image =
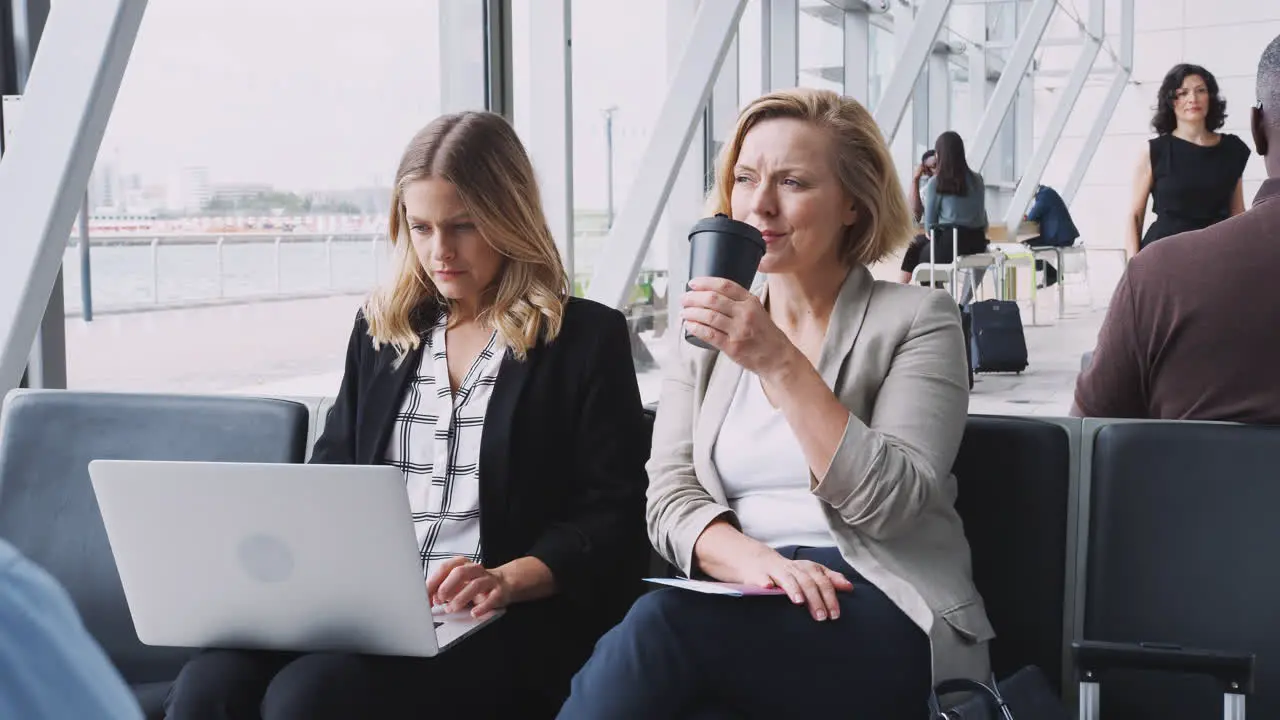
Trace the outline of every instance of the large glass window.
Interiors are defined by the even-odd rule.
[[[869,29],[869,48],[868,109],[874,111],[891,77],[896,59],[896,41],[893,33],[873,23]]]
[[[482,31],[459,26],[475,14],[420,0],[220,0],[214,3],[150,0],[89,185],[90,271],[94,321],[82,321],[79,254],[73,246],[65,254],[68,384],[77,389],[327,395],[337,391],[350,324],[361,301],[387,267],[384,232],[393,173],[408,138],[442,110],[442,70],[450,62],[438,39]],[[466,62],[448,88],[484,85],[483,63]]]
[[[798,37],[799,81],[800,86],[843,92],[844,78],[844,51],[843,10],[823,0],[802,0],[799,4]]]
[[[584,294],[612,221],[626,199],[650,139],[667,86],[666,2],[636,3],[629,0],[575,0],[572,4],[573,43],[572,50],[573,83],[575,248],[576,293]],[[620,18],[625,18],[626,32],[620,32]]]
[[[587,295],[592,274],[599,262],[621,260],[606,247],[610,227],[627,198],[651,140],[657,116],[666,97],[668,81],[691,24],[693,8],[681,22],[670,22],[667,2],[637,3],[631,0],[573,0],[572,9],[573,122],[575,251],[575,294]],[[668,253],[672,222],[660,222],[644,259],[629,302],[624,309],[632,324],[634,357],[644,400],[656,401],[660,382],[660,368],[666,354],[666,325]],[[701,158],[701,147],[693,147],[690,157]],[[693,195],[701,194],[701,184],[694,182]]]

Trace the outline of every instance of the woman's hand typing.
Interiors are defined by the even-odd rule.
[[[548,597],[555,592],[554,578],[546,565],[536,558],[524,557],[493,569],[487,568],[464,557],[455,557],[440,565],[427,580],[428,598],[433,607],[444,606],[447,612],[454,613],[470,607],[472,616],[479,618],[511,604]]]

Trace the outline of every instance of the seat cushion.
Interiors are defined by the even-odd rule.
[[[161,720],[165,717],[164,704],[173,682],[152,682],[135,684],[131,688],[141,707],[145,717],[149,720]]]
[[[150,683],[173,678],[192,650],[146,646],[138,641],[86,467],[93,459],[266,462],[302,462],[309,420],[305,405],[281,400],[224,396],[185,396],[56,391],[34,391],[11,394],[7,400],[0,429],[0,535],[56,578],[70,594],[87,628],[129,683]]]
[[[959,488],[956,503],[971,550],[974,580],[997,635],[990,650],[993,669],[1003,678],[1025,665],[1036,664],[1056,684],[1062,676],[1062,660],[1071,441],[1066,429],[1054,423],[1030,418],[971,416],[967,422],[960,450],[953,468]]]

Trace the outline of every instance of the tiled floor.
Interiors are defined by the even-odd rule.
[[[1034,326],[1027,293],[1030,277],[1026,270],[1020,271],[1019,285],[1022,298],[1020,306],[1028,349],[1029,368],[1019,375],[978,375],[971,395],[970,414],[1064,416],[1069,413],[1082,354],[1094,347],[1098,331],[1104,319],[1111,292],[1123,269],[1122,256],[1106,249],[1088,254],[1090,285],[1084,283],[1080,256],[1073,256],[1066,293],[1065,313],[1061,319],[1057,317],[1058,297],[1056,288],[1039,290]],[[894,281],[899,274],[895,262],[887,262],[873,268],[876,278]],[[988,298],[992,296],[992,274],[988,273],[985,290]]]
[[[1060,320],[1056,320],[1056,304],[1041,308],[1039,325],[1025,327],[1029,364],[1028,369],[1019,375],[978,375],[971,395],[970,412],[976,414],[1063,416],[1068,414],[1080,365],[1081,355],[1094,347],[1098,329],[1105,316],[1105,308],[1068,307],[1068,313]]]

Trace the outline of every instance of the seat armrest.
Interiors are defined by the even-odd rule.
[[[1090,641],[1074,641],[1071,647],[1077,681],[1099,683],[1105,673],[1114,669],[1136,669],[1199,674],[1213,677],[1221,682],[1225,692],[1246,695],[1253,692],[1255,655],[1201,649],[1185,648],[1177,645],[1156,643],[1121,643]]]

